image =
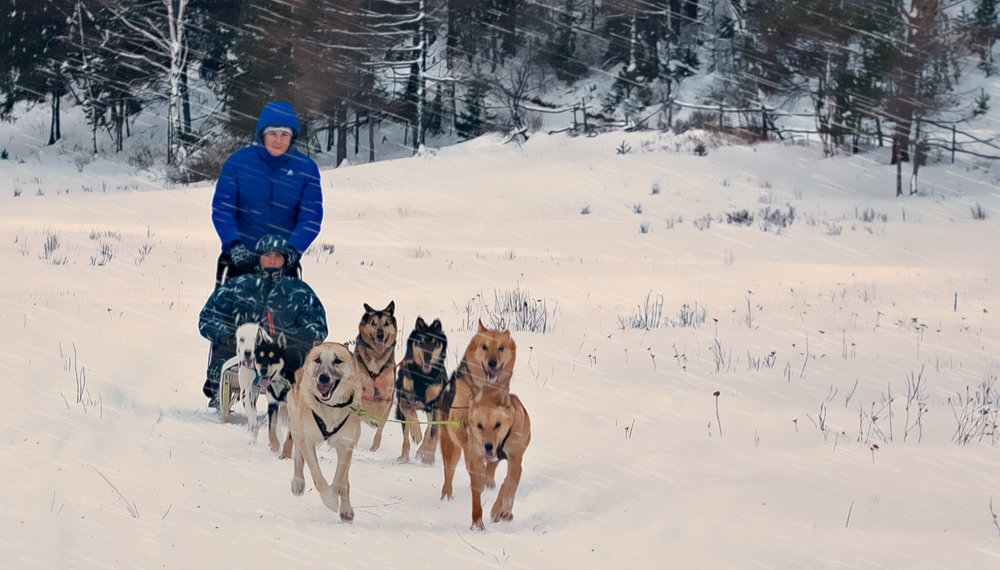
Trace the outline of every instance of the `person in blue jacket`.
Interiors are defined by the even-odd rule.
[[[326,312],[315,292],[302,280],[286,274],[285,267],[296,262],[296,252],[284,237],[271,234],[263,237],[256,243],[255,252],[258,260],[255,272],[230,279],[214,290],[201,312],[198,325],[200,334],[214,344],[203,392],[209,399],[209,407],[217,407],[218,384],[222,365],[235,354],[235,333],[239,325],[249,322],[258,324],[273,337],[283,333],[286,341],[285,371],[290,373],[302,366],[306,354],[316,343],[324,340],[328,333]]]
[[[212,220],[223,247],[217,263],[216,282],[217,288],[227,279],[253,271],[258,263],[253,249],[260,238],[267,234],[277,234],[286,239],[298,258],[316,238],[320,230],[323,212],[319,169],[314,161],[294,147],[300,132],[299,122],[291,104],[284,102],[269,102],[258,117],[255,133],[255,144],[237,151],[230,156],[224,165],[215,189],[212,205]],[[286,274],[301,276],[300,263],[287,263]]]

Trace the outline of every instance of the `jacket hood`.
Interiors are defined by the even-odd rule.
[[[255,248],[255,253],[262,255],[266,253],[274,252],[278,253],[287,259],[291,252],[291,247],[286,238],[276,234],[268,234],[259,239]]]
[[[292,129],[293,133],[293,141],[298,138],[300,131],[300,125],[294,110],[291,104],[286,102],[270,102],[265,106],[260,115],[256,127],[255,136],[255,140],[262,143],[263,139],[262,131],[268,127],[287,127]]]

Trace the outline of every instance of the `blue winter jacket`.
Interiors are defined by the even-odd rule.
[[[239,241],[252,250],[259,239],[266,234],[280,234],[300,253],[304,252],[317,236],[321,228],[322,214],[322,195],[319,170],[315,162],[295,148],[294,142],[300,132],[299,123],[291,105],[284,102],[271,102],[266,105],[258,119],[254,145],[233,153],[225,163],[216,186],[212,206],[212,218],[224,252],[228,253],[232,242]],[[277,157],[271,156],[263,145],[262,131],[268,126],[283,126],[293,129],[293,142],[288,151]]]

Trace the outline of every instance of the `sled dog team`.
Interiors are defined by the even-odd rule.
[[[415,456],[423,463],[432,464],[439,441],[445,473],[440,499],[453,499],[453,475],[463,454],[472,492],[472,530],[484,530],[481,496],[484,488],[494,488],[498,462],[508,460],[507,473],[490,513],[493,522],[513,520],[513,503],[521,475],[523,455],[530,441],[530,419],[518,396],[510,393],[510,385],[517,348],[508,331],[489,330],[480,322],[455,371],[449,376],[445,369],[447,341],[439,319],[429,325],[419,316],[407,340],[403,361],[395,363],[397,332],[394,301],[379,311],[365,304],[353,353],[344,343],[320,342],[307,353],[302,367],[293,372],[284,369],[284,338],[272,338],[258,325],[243,325],[236,330],[237,353],[222,369],[238,365],[239,387],[252,436],[259,430],[255,401],[263,391],[268,401],[269,449],[278,452],[277,417],[288,414],[288,435],[281,449],[281,459],[293,458],[292,494],[302,495],[305,485],[303,465],[307,465],[315,487],[324,504],[344,521],[353,520],[348,473],[363,421],[376,429],[370,450],[377,450],[394,401],[396,405],[394,421],[401,423],[403,438],[400,462],[409,462],[411,442],[420,445]],[[337,450],[337,467],[332,481],[328,483],[319,465],[316,449],[324,441]],[[427,421],[419,421],[417,411],[423,411]]]

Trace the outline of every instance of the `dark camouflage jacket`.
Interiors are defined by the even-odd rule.
[[[257,323],[265,330],[275,334],[284,333],[288,346],[297,350],[299,361],[314,343],[323,341],[329,333],[325,309],[312,289],[303,280],[279,274],[267,276],[258,273],[236,277],[215,290],[200,313],[199,330],[201,335],[216,344],[231,344],[238,326],[247,322]]]

